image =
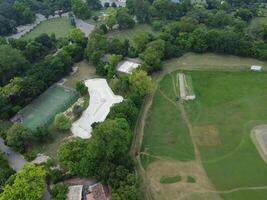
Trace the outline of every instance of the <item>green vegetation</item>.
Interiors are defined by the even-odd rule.
[[[144,32],[154,33],[152,34],[156,33],[153,31],[151,26],[147,24],[137,24],[133,29],[119,30],[115,30],[108,33],[108,36],[113,38],[117,38],[121,40],[122,42],[124,39],[128,39],[131,43],[132,42],[134,37],[137,33]]]
[[[57,38],[61,37],[65,37],[69,36],[70,32],[70,31],[73,27],[71,26],[70,21],[67,17],[63,17],[61,18],[49,19],[49,20],[42,22],[35,28],[30,32],[23,36],[22,39],[26,39],[25,40],[29,39],[33,39],[43,33],[47,33],[48,35],[55,34],[55,35]]]
[[[51,194],[52,192],[52,200],[65,200],[67,199],[68,189],[68,185],[64,184],[56,184],[53,188]]]
[[[23,121],[22,124],[27,127],[31,129],[35,129],[39,126],[41,126],[52,122],[56,114],[63,111],[69,107],[72,103],[74,103],[77,98],[77,95],[72,91],[67,89],[60,86],[54,86],[50,88],[33,102],[23,109],[20,113],[23,117]]]
[[[71,128],[71,124],[72,124],[70,119],[64,114],[62,113],[60,113],[55,116],[54,125],[57,129],[64,131],[66,131],[70,129]]]
[[[194,160],[194,151],[193,147],[188,130],[185,123],[182,118],[178,105],[175,101],[176,97],[174,89],[173,82],[176,76],[166,75],[159,84],[159,87],[155,95],[153,103],[146,123],[143,143],[142,150],[144,154],[142,157],[143,164],[146,166],[152,160],[146,160],[157,156],[170,158],[183,161],[190,160]]]
[[[187,183],[195,183],[196,181],[195,177],[191,176],[187,176]]]
[[[3,187],[8,179],[14,172],[9,166],[8,161],[4,158],[4,154],[0,151],[0,192],[2,191]]]
[[[262,159],[258,153],[250,138],[250,131],[254,126],[267,123],[267,93],[265,92],[267,88],[267,73],[237,72],[200,72],[190,72],[196,92],[197,97],[196,101],[191,102],[186,105],[193,127],[198,128],[207,129],[212,126],[214,130],[217,130],[219,135],[215,136],[217,141],[216,144],[204,145],[199,145],[204,166],[210,179],[218,190],[224,190],[243,187],[263,186],[267,184],[266,176],[267,172],[266,164]],[[226,200],[231,199],[250,199],[243,194],[248,194],[249,192],[244,193],[240,192],[226,195],[222,195]],[[267,190],[260,190],[257,192],[267,194]]]
[[[0,200],[18,200],[16,199],[25,200],[29,200],[27,199],[35,200],[39,200],[43,194],[43,193],[45,186],[45,171],[43,167],[38,167],[31,164],[28,164],[24,166],[22,170],[15,174],[10,177],[3,190],[3,193],[0,194]]]
[[[175,176],[162,176],[160,180],[160,183],[165,184],[170,184],[178,182],[182,180],[182,177],[179,175]]]

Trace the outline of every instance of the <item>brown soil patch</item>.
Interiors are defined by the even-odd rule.
[[[185,162],[170,160],[160,160],[152,163],[148,166],[147,170],[148,183],[151,189],[151,192],[153,196],[153,199],[158,200],[196,200],[194,199],[203,200],[221,200],[220,196],[215,193],[207,192],[208,191],[214,191],[214,189],[210,183],[205,172],[202,167],[195,161],[189,161]],[[164,184],[160,183],[161,176],[174,176],[179,174],[182,178],[182,180],[178,182],[169,184]],[[187,176],[192,176],[196,179],[196,183],[187,183]]]
[[[193,130],[196,141],[196,142],[198,145],[209,146],[214,146],[219,145],[221,144],[219,132],[217,128],[213,126],[209,125],[207,126],[200,126],[194,127],[194,129]]]

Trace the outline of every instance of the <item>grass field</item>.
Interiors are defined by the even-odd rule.
[[[258,125],[267,123],[267,73],[237,72],[190,72],[194,84],[197,97],[196,101],[187,104],[187,108],[192,124],[196,131],[204,131],[208,132],[211,127],[218,132],[217,138],[218,142],[214,145],[199,144],[199,148],[201,152],[202,161],[210,179],[214,184],[217,190],[229,190],[235,188],[244,187],[267,186],[267,167],[257,151],[250,138],[250,132],[252,128]],[[267,190],[258,190],[258,195],[255,190],[251,196],[248,191],[233,192],[232,194],[222,195],[226,200],[266,199]],[[212,137],[212,133],[206,136],[208,141]],[[265,198],[260,198],[264,192]]]
[[[63,18],[58,18],[52,19],[42,22],[30,32],[24,35],[24,36],[21,38],[26,40],[29,39],[33,39],[43,33],[46,33],[50,35],[54,33],[57,38],[61,37],[65,37],[69,36],[70,30],[73,28],[68,18],[66,17],[61,17]]]
[[[51,122],[56,114],[63,111],[69,107],[72,103],[74,103],[77,98],[77,94],[72,91],[68,89],[64,88],[60,86],[52,86],[30,104],[20,111],[19,114],[22,115],[23,119],[22,124],[31,129],[35,129],[40,126],[45,125]]]
[[[201,164],[204,168],[204,173],[199,170],[202,174],[200,177],[198,174],[187,174],[187,177],[197,177],[193,182],[191,179],[187,183],[193,185],[180,189],[185,192],[188,188],[192,188],[187,193],[195,193],[186,199],[190,200],[197,199],[221,199],[214,196],[197,196],[201,194],[212,194],[206,191],[219,191],[218,194],[223,200],[251,200],[253,199],[262,200],[266,199],[267,193],[267,166],[258,153],[250,138],[250,132],[253,127],[262,124],[267,124],[267,73],[255,73],[244,70],[242,71],[222,71],[225,65],[231,66],[230,69],[235,69],[247,68],[243,65],[251,63],[251,60],[241,59],[238,67],[238,59],[231,57],[231,59],[226,59],[222,67],[219,67],[221,59],[210,60],[210,64],[205,68],[209,68],[212,63],[217,61],[214,67],[222,70],[218,71],[205,71],[199,70],[182,72],[192,77],[192,83],[197,98],[192,102],[181,103],[185,109],[192,131],[186,127],[184,119],[181,115],[181,108],[177,107],[178,103],[175,104],[175,98],[177,94],[175,85],[173,80],[178,71],[166,75],[160,82],[147,118],[141,155],[143,165],[146,167],[149,176],[153,182],[153,187],[158,187],[158,199],[177,199],[179,188],[181,183],[176,183],[172,186],[167,185],[163,186],[159,184],[160,180],[158,177],[165,174],[169,176],[176,176],[177,170],[180,173],[185,173],[196,164],[189,163],[194,161],[195,157],[193,149],[192,142],[197,143],[197,148],[200,154]],[[200,67],[208,60],[208,57],[215,57],[216,55],[203,56],[200,61],[200,55],[190,55],[197,60],[190,60],[186,57],[168,62],[166,66],[170,65],[171,62],[184,68],[189,65],[198,70],[197,63],[199,59]],[[202,175],[206,176],[213,186],[208,190],[197,186]],[[169,192],[170,196],[162,198],[160,191],[161,190]],[[191,173],[198,173],[197,168],[189,172]],[[192,140],[190,140],[189,131],[193,135]],[[170,165],[169,160],[173,160],[174,164]],[[152,159],[146,159],[150,156]],[[183,160],[192,160],[186,162]]]
[[[194,152],[188,130],[182,118],[178,107],[170,101],[175,101],[176,95],[173,89],[173,79],[176,79],[170,75],[166,75],[163,79],[160,84],[159,88],[155,95],[154,101],[148,118],[146,123],[142,151],[143,151],[142,160],[144,166],[147,166],[152,160],[158,156],[170,158],[178,160],[194,160]]]
[[[146,32],[155,33],[150,25],[146,24],[137,24],[133,29],[121,30],[115,30],[111,32],[108,33],[109,38],[110,37],[117,38],[123,41],[124,39],[128,39],[131,42],[136,34],[139,32]]]

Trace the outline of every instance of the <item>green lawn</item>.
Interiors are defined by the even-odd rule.
[[[136,34],[139,32],[146,32],[155,33],[150,25],[146,24],[137,24],[133,29],[121,30],[115,30],[111,32],[108,33],[109,38],[110,37],[117,38],[121,40],[127,39],[131,42]]]
[[[69,19],[67,17],[63,17],[61,18],[57,18],[48,20],[41,23],[37,26],[30,32],[26,34],[21,38],[24,39],[33,39],[43,33],[46,33],[50,35],[54,33],[55,34],[57,38],[62,37],[66,37],[69,35],[70,31],[73,27],[70,23]]]
[[[194,151],[193,147],[187,127],[180,114],[178,106],[175,102],[176,95],[175,94],[173,84],[174,77],[167,75],[163,79],[160,83],[159,88],[155,95],[152,107],[151,109],[146,123],[142,149],[143,152],[142,161],[145,167],[157,156],[170,158],[178,160],[194,160]]]
[[[186,104],[187,110],[193,127],[199,127],[214,126],[219,132],[220,144],[212,146],[199,145],[204,166],[210,179],[215,186],[217,190],[226,190],[241,187],[267,186],[267,164],[263,161],[252,143],[249,135],[252,128],[257,125],[267,123],[267,73],[237,72],[210,72],[197,71],[193,72],[188,72],[192,77],[194,87],[197,98],[196,101]],[[235,192],[228,194],[223,194],[222,197],[226,200],[248,200],[255,199],[260,200],[266,199],[267,194],[267,190],[260,190],[256,191]]]

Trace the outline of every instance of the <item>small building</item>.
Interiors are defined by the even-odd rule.
[[[73,186],[69,186],[69,190],[67,198],[67,200],[81,200],[82,198],[83,185],[77,185]]]
[[[117,67],[117,71],[124,73],[131,74],[134,69],[138,68],[141,64],[141,60],[137,59],[134,59],[129,58],[125,59],[122,61],[118,63]]]
[[[262,66],[252,65],[250,69],[252,71],[258,71],[258,72],[262,71]]]
[[[87,195],[86,193],[86,198],[84,199],[89,200],[110,200],[109,193],[110,195],[109,189],[105,188],[101,183],[97,183],[91,186],[89,186],[88,191]]]

